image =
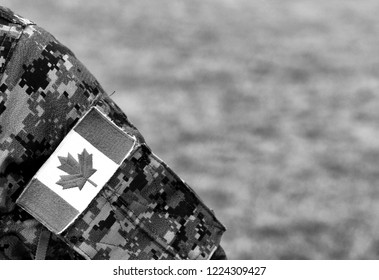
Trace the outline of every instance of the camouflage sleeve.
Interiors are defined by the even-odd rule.
[[[28,25],[24,30],[2,76],[0,87],[1,94],[0,143],[1,155],[0,160],[3,173],[7,180],[0,185],[5,186],[7,194],[13,198],[1,204],[3,210],[12,210],[14,206],[14,197],[18,196],[25,185],[54,150],[81,115],[88,110],[97,98],[104,94],[102,89],[94,79],[67,48],[58,43],[53,37],[42,29],[34,25]]]
[[[217,248],[222,234],[225,229],[190,187],[177,176],[165,163],[152,153],[142,136],[113,101],[109,98],[93,76],[88,71],[75,57],[73,53],[43,29],[21,18],[16,18],[17,22],[3,24],[2,43],[6,51],[0,52],[0,129],[0,222],[0,237],[5,234],[16,234],[29,249],[32,258],[35,253],[38,236],[42,226],[35,219],[14,203],[36,173],[47,160],[82,116],[95,107],[109,118],[117,126],[135,139],[137,144],[130,155],[122,162],[114,174],[88,206],[66,230],[52,239],[48,252],[48,258],[78,258],[82,257],[90,259],[197,259],[210,258]],[[69,253],[74,250],[79,254]]]

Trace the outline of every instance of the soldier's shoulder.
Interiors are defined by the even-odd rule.
[[[34,24],[35,23],[30,20],[25,18],[15,13],[10,9],[6,7],[0,6],[0,24],[14,24],[19,25],[23,27]]]

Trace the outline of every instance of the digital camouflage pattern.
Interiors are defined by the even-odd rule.
[[[44,227],[14,203],[32,177],[47,159],[74,125],[94,105],[126,132],[136,137],[138,144],[131,156],[124,161],[114,175],[77,220],[60,236],[53,236],[49,243],[46,259],[79,259],[83,258],[96,259],[200,259],[209,258],[219,245],[221,235],[225,230],[222,225],[189,187],[163,162],[152,153],[141,135],[117,106],[106,94],[97,81],[75,57],[71,51],[61,44],[50,34],[33,23],[14,14],[8,9],[0,7],[0,259],[33,259],[37,249],[38,239]]]

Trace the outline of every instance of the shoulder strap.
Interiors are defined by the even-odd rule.
[[[25,27],[29,25],[35,24],[31,21],[13,13],[10,9],[0,6],[0,78],[5,70],[6,65],[12,55],[17,43],[20,38]]]
[[[19,25],[23,27],[27,26],[28,25],[34,24],[33,22],[23,17],[16,14],[8,8],[1,6],[0,7],[0,18],[9,22],[10,23]]]

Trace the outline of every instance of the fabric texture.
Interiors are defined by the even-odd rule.
[[[138,147],[129,158],[124,161],[116,173],[74,224],[60,236],[52,234],[46,254],[46,259],[80,259],[84,257],[92,259],[196,259],[209,258],[216,251],[225,228],[215,217],[212,211],[207,208],[188,185],[184,182],[163,162],[152,153],[139,132],[129,121],[125,115],[108,96],[96,80],[82,64],[78,61],[73,53],[42,28],[0,6],[0,259],[33,259],[36,253],[38,241],[44,227],[30,215],[14,203],[30,180],[82,116],[94,105],[105,114],[119,127],[138,141]]]

